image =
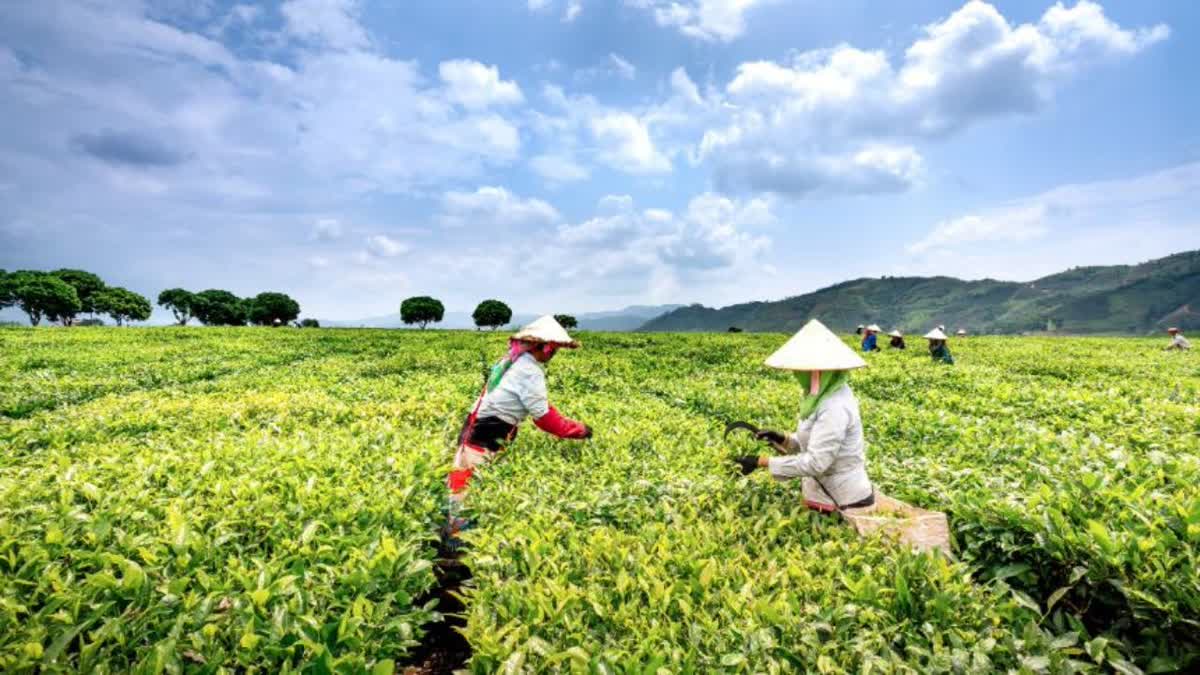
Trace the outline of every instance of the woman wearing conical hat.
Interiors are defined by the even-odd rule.
[[[888,335],[890,337],[889,348],[903,350],[907,349],[902,332],[897,329],[893,329]]]
[[[876,324],[870,324],[865,328],[865,332],[861,346],[863,352],[868,352],[881,351],[877,344],[877,335],[883,330]]]
[[[770,367],[794,371],[803,388],[797,432],[787,435],[774,431],[760,431],[757,438],[771,443],[782,456],[746,456],[735,459],[744,476],[763,467],[777,480],[804,479],[803,488],[806,504],[811,508],[826,512],[844,508],[858,508],[874,504],[875,496],[873,486],[867,474],[864,437],[858,402],[849,385],[848,371],[866,366],[866,362],[818,321],[812,320],[765,362]]]
[[[544,369],[560,348],[574,349],[580,346],[552,316],[547,314],[522,329],[511,338],[507,355],[492,368],[483,389],[465,423],[459,437],[459,445],[448,481],[452,502],[460,502],[465,498],[467,487],[475,469],[491,460],[507,443],[515,438],[519,426],[526,418],[532,418],[537,428],[562,439],[587,439],[592,437],[592,431],[586,424],[564,417],[549,403]],[[458,531],[452,521],[452,531]]]
[[[947,344],[948,338],[941,327],[932,330],[923,337],[929,341],[929,349],[931,357],[934,361],[953,365],[954,361]]]

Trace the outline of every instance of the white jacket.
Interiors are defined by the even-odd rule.
[[[770,458],[768,468],[772,477],[780,481],[804,476],[803,492],[807,500],[832,505],[834,499],[838,505],[848,505],[867,498],[872,494],[872,486],[866,472],[865,446],[858,401],[847,384],[826,398],[808,418],[800,421],[796,432],[787,437],[787,448],[798,453]],[[816,477],[832,495],[832,500],[811,477]]]
[[[545,373],[542,365],[530,353],[524,353],[509,368],[496,388],[489,392],[484,398],[477,413],[478,418],[497,417],[510,424],[518,425],[528,416],[536,420],[547,414],[549,407]]]

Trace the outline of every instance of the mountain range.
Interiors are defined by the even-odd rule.
[[[811,318],[818,318],[833,330],[849,332],[858,324],[877,323],[887,331],[895,327],[907,332],[922,333],[941,323],[951,330],[964,329],[971,333],[1147,334],[1174,325],[1185,329],[1200,328],[1200,251],[1190,251],[1135,265],[1079,267],[1029,282],[998,281],[991,279],[967,281],[949,277],[891,277],[854,279],[806,294],[775,301],[743,303],[716,309],[697,304],[683,307],[646,322],[639,330],[673,332],[717,332],[735,328],[747,331],[793,332]]]

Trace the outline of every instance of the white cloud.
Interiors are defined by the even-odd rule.
[[[439,75],[445,86],[447,99],[470,109],[480,109],[495,105],[512,105],[521,103],[525,100],[519,87],[515,82],[501,80],[497,66],[488,66],[478,62],[469,60],[454,60],[442,62],[439,66]]]
[[[358,20],[360,9],[358,0],[287,0],[279,7],[284,20],[284,29],[290,36],[316,44],[336,49],[353,49],[366,48],[370,43],[368,35]]]
[[[922,161],[910,142],[946,136],[989,118],[1037,112],[1049,99],[1060,79],[1095,61],[1101,54],[1132,54],[1168,36],[1166,26],[1134,30],[1123,29],[1106,18],[1099,6],[1084,0],[1070,10],[1056,4],[1035,24],[1011,25],[992,5],[972,0],[943,20],[924,27],[924,35],[910,46],[895,66],[884,51],[866,51],[847,45],[801,53],[785,64],[763,61],[742,63],[725,89],[726,120],[703,133],[698,157],[711,162],[722,186],[792,194],[893,191],[906,189],[919,179]],[[689,91],[682,81],[675,86],[676,91]]]
[[[483,186],[472,192],[451,191],[443,194],[440,221],[451,226],[462,226],[469,225],[482,227],[509,226],[543,226],[558,222],[561,216],[550,204],[535,198],[522,199],[503,187]]]
[[[583,8],[583,4],[582,0],[567,0],[567,1],[562,20],[565,22],[573,22],[582,12]]]
[[[312,238],[317,240],[330,241],[340,239],[344,232],[344,227],[338,219],[324,218],[318,220],[313,227]]]
[[[990,259],[982,268],[961,272],[977,278],[983,269],[1004,278],[1032,278],[1037,273],[1054,272],[1077,264],[1085,252],[1094,257],[1101,242],[1142,240],[1162,244],[1154,255],[1200,245],[1200,218],[1196,217],[1200,203],[1200,163],[1193,163],[1131,178],[1060,186],[1037,195],[961,215],[937,223],[926,235],[905,247],[912,260],[956,264],[960,259],[977,261]],[[1117,261],[1145,248],[1141,243],[1128,250],[1113,249]],[[1012,260],[1039,262],[1037,269],[1011,269]]]
[[[574,182],[584,180],[590,177],[590,171],[572,158],[561,154],[543,154],[530,159],[530,168],[546,181],[552,184]]]
[[[374,256],[386,258],[396,257],[408,251],[409,247],[405,244],[385,235],[379,234],[370,236],[366,240],[366,247],[368,252]]]
[[[683,34],[700,40],[728,42],[740,37],[746,30],[746,14],[756,7],[767,4],[776,0],[625,0],[627,5],[651,11],[658,25],[677,28]]]
[[[631,80],[636,79],[637,68],[631,63],[615,53],[609,53],[609,59],[615,72],[624,79]]]
[[[599,159],[614,168],[634,174],[669,173],[672,168],[670,160],[656,148],[645,124],[634,115],[623,112],[607,112],[592,118],[590,123],[591,131],[598,144]]]
[[[690,78],[684,68],[678,67],[672,73],[670,77],[670,84],[673,92],[687,103],[699,105],[702,101],[699,90],[697,86]]]
[[[595,217],[578,223],[559,226],[556,238],[547,241],[546,261],[572,260],[578,263],[566,268],[548,263],[546,273],[563,277],[578,287],[604,289],[596,291],[607,294],[637,286],[654,285],[660,295],[679,292],[689,285],[715,283],[748,272],[756,257],[769,246],[769,238],[748,231],[771,224],[775,220],[766,200],[738,201],[706,192],[693,198],[682,215],[677,217],[670,210],[651,208],[638,211],[632,198],[627,195],[610,195],[600,200]]]
[[[327,257],[321,256],[312,256],[307,260],[310,266],[316,269],[321,269],[329,267],[331,263]]]
[[[583,0],[566,0],[562,3],[563,7],[562,21],[567,23],[572,22],[582,13],[583,7]],[[530,11],[539,12],[547,11],[559,4],[557,0],[528,0],[527,4]]]

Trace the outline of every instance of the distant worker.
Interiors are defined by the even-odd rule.
[[[1167,332],[1172,336],[1172,341],[1165,350],[1189,350],[1191,347],[1190,342],[1183,335],[1180,329],[1175,327],[1170,327]]]
[[[958,337],[966,337],[968,332],[964,329],[960,328],[956,333],[957,338]]]
[[[807,507],[827,513],[840,509],[872,506],[875,502],[875,491],[866,471],[865,441],[858,402],[849,385],[849,370],[865,367],[867,363],[817,320],[812,320],[766,361],[766,365],[773,368],[795,371],[805,393],[800,402],[799,423],[795,433],[787,434],[769,430],[758,431],[756,438],[771,444],[781,456],[742,456],[734,460],[744,476],[764,467],[778,481],[803,478],[803,493]]]
[[[877,344],[877,334],[882,330],[877,324],[872,324],[866,327],[864,336],[861,345],[863,352],[868,352],[881,351]]]
[[[865,328],[865,326],[861,324],[859,324],[856,328],[855,333],[856,335],[861,336],[862,336]]]
[[[935,362],[939,362],[947,364],[955,364],[947,343],[948,338],[940,327],[931,331],[923,337],[929,341],[929,350],[932,358]]]
[[[468,415],[458,441],[459,445],[448,480],[448,486],[451,493],[449,533],[453,538],[466,523],[457,514],[475,470],[488,462],[516,437],[519,424],[527,418],[533,418],[536,427],[559,438],[568,439],[591,439],[592,431],[586,424],[564,417],[549,403],[544,368],[561,348],[573,349],[580,346],[553,317],[548,315],[540,318],[517,332],[510,340],[508,354],[493,367],[472,412]]]
[[[889,348],[902,350],[906,350],[906,344],[902,333],[897,329],[895,329],[888,334],[890,338],[889,344]]]
[[[273,327],[277,328],[282,325],[282,323],[281,319],[277,318],[276,317],[273,321]]]

